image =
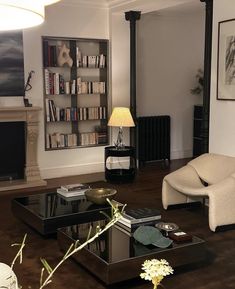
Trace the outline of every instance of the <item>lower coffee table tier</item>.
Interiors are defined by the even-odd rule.
[[[72,257],[89,271],[108,285],[133,278],[138,277],[141,271],[142,263],[147,259],[151,259],[155,258],[160,259],[162,258],[167,260],[173,268],[205,260],[206,254],[205,241],[197,237],[193,236],[192,242],[180,244],[173,243],[172,247],[165,249],[157,248],[153,246],[145,246],[135,241],[133,237],[129,234],[119,230],[119,227],[113,226],[110,230],[92,243]],[[59,229],[57,235],[59,244],[63,251],[66,251],[72,243],[79,239],[81,243],[90,225],[96,226],[96,222],[88,224],[82,224],[82,228],[80,225]]]

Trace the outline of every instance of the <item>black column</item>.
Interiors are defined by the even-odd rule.
[[[203,112],[202,135],[202,153],[204,153],[208,152],[209,148],[209,127],[210,105],[210,93],[211,71],[211,64],[212,42],[212,37],[213,15],[213,0],[200,0],[200,1],[205,3],[205,37],[204,60],[204,73],[203,96]]]
[[[136,21],[140,19],[141,13],[142,12],[136,11],[127,11],[129,12],[125,12],[125,19],[130,22],[130,110],[135,123],[136,125],[136,72]],[[136,147],[136,131],[135,127],[130,129],[130,145],[134,147]]]

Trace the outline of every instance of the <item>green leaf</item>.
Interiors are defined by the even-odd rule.
[[[74,244],[76,250],[76,247],[77,249],[80,244],[80,240],[76,240]]]
[[[43,281],[44,267],[41,269],[40,280],[40,287],[42,285]]]
[[[89,230],[86,241],[88,241],[90,238],[92,229],[92,225],[91,227],[90,225]]]
[[[64,259],[67,257],[74,247],[74,245],[76,244],[72,243],[65,254],[63,258]]]
[[[53,270],[52,269],[46,260],[47,259],[41,258],[41,261],[45,269],[47,270],[48,274],[50,274]]]

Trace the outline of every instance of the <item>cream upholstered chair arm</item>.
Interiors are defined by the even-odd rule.
[[[235,177],[229,177],[213,185],[206,187],[206,191],[209,197],[209,225],[211,230],[214,232],[217,226],[226,225],[235,223]]]
[[[188,195],[193,196],[205,196],[204,187],[197,173],[193,167],[187,165],[169,174],[163,179],[162,194],[162,200],[163,206],[166,210],[169,205],[176,204],[187,203]]]

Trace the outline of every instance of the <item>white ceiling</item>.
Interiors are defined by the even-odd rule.
[[[184,11],[185,12],[192,11],[195,9],[199,9],[204,5],[198,0],[63,0],[57,4],[78,6],[81,5],[88,5],[93,7],[108,8],[115,12],[122,12],[132,10],[140,11],[144,13],[156,11],[168,8],[173,12],[176,13]]]

